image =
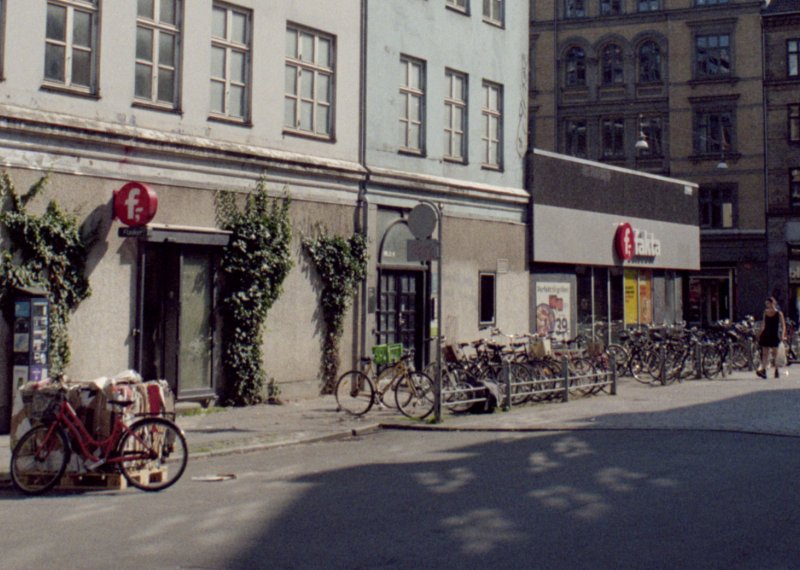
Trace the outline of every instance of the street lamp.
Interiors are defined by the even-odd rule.
[[[639,134],[637,142],[635,144],[635,149],[640,152],[649,150],[649,145],[647,141],[647,138],[644,132],[643,118],[641,114],[639,116]]]

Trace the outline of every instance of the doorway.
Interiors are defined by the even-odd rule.
[[[139,340],[137,354],[137,363],[143,377],[165,379],[179,399],[205,399],[213,397],[217,391],[216,338],[215,302],[216,298],[215,280],[218,260],[214,249],[180,244],[148,244],[144,246],[140,262]]]
[[[426,286],[425,273],[421,271],[395,270],[381,270],[379,282],[379,300],[377,316],[376,344],[401,343],[406,350],[413,349],[415,353],[415,365],[420,368],[425,360],[424,325],[428,320],[425,312]]]

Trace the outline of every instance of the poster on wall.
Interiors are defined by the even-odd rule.
[[[570,327],[571,319],[571,283],[552,283],[536,282],[536,332],[541,335],[552,335],[560,339],[571,339]]]
[[[648,270],[643,270],[639,272],[639,323],[648,325],[653,324],[654,303],[653,300],[652,271]]]
[[[634,325],[638,324],[639,314],[639,307],[637,291],[637,271],[632,269],[626,269],[624,272],[624,319],[625,325]]]

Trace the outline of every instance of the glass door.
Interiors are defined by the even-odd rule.
[[[424,325],[426,318],[424,314],[425,298],[424,273],[418,271],[382,270],[380,277],[379,304],[377,314],[377,344],[401,343],[405,349],[415,349],[415,360],[418,367],[422,364],[424,356],[423,351],[424,345],[423,341]]]

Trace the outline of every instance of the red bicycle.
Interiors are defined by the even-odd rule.
[[[188,449],[183,432],[175,423],[164,417],[146,416],[128,425],[122,419],[124,408],[133,405],[132,401],[108,400],[121,412],[115,414],[110,435],[96,440],[89,432],[66,397],[66,389],[57,392],[39,418],[41,422],[23,435],[13,450],[10,469],[13,484],[21,492],[31,495],[41,494],[53,488],[64,474],[73,451],[81,456],[87,469],[93,471],[105,465],[114,465],[131,486],[147,491],[160,491],[174,484],[182,476],[188,461]]]

